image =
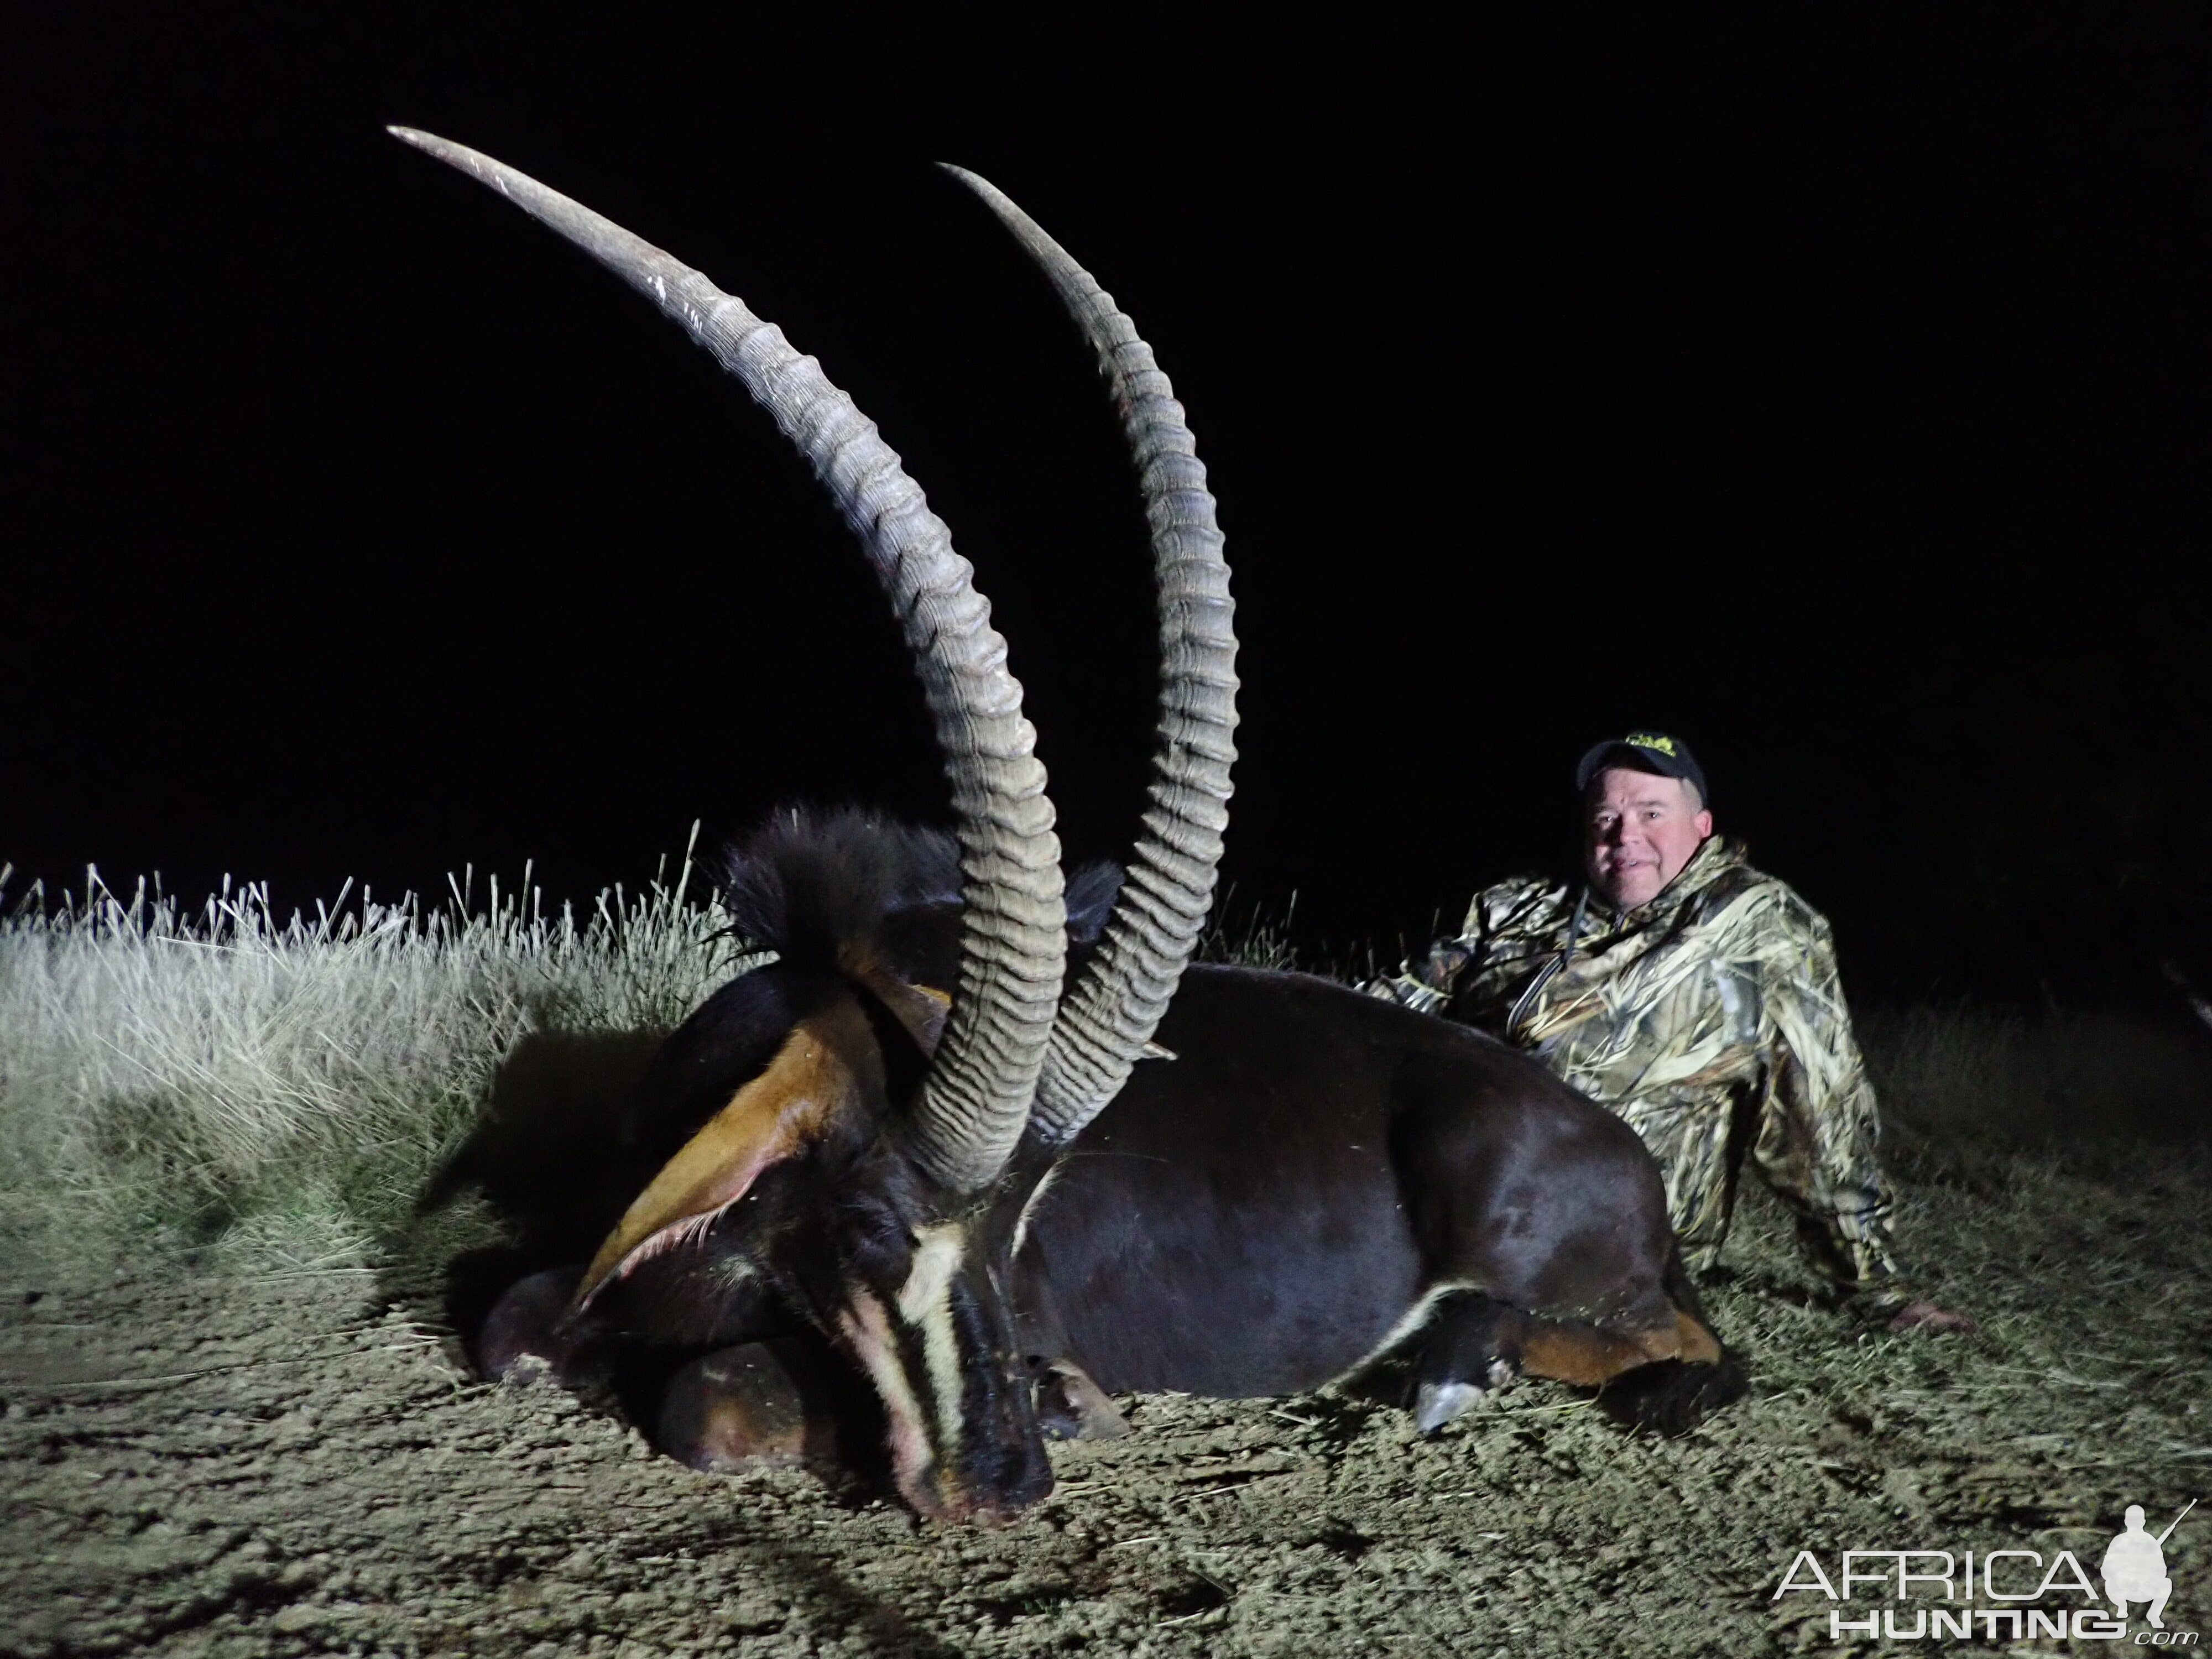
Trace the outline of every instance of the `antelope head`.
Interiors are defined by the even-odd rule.
[[[1013,1214],[1054,1156],[1115,1097],[1164,1012],[1207,913],[1225,823],[1236,712],[1232,612],[1213,505],[1180,404],[1129,320],[1065,251],[990,184],[952,167],[1034,256],[1093,347],[1124,423],[1147,507],[1159,593],[1163,671],[1151,804],[1110,917],[1071,988],[1063,877],[1045,777],[991,611],[941,522],[870,421],[771,325],[667,253],[499,161],[425,132],[393,127],[395,136],[488,185],[629,283],[709,351],[770,414],[833,495],[890,601],[921,677],[951,786],[957,848],[957,894],[878,893],[872,915],[937,907],[943,949],[902,951],[872,932],[782,915],[787,954],[757,990],[760,1063],[669,1158],[598,1252],[575,1295],[577,1310],[647,1264],[762,1280],[850,1355],[881,1396],[897,1487],[916,1510],[936,1518],[999,1521],[1044,1497],[1052,1482],[1005,1291]]]

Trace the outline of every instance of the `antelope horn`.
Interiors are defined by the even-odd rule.
[[[1236,689],[1233,606],[1213,502],[1182,409],[1133,324],[1082,267],[1014,203],[976,173],[946,167],[992,210],[1043,270],[1093,349],[1121,415],[1142,489],[1156,565],[1162,664],[1158,738],[1144,829],[1099,950],[1061,1004],[1053,1028],[1032,1121],[1048,1145],[1069,1141],[1118,1093],[1166,1011],[1210,908],[1231,789]]]
[[[479,179],[573,242],[646,295],[738,380],[801,452],[836,499],[892,603],[923,684],[951,784],[963,870],[961,957],[953,1012],[927,1076],[912,1129],[917,1152],[932,1176],[956,1191],[970,1191],[994,1179],[1022,1134],[1040,1074],[1065,972],[1065,910],[1053,811],[1016,681],[967,562],[878,430],[781,331],[673,257],[517,171],[464,146],[396,125],[393,136]]]

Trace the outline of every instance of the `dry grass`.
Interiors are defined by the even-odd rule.
[[[1198,941],[1195,956],[1198,961],[1277,970],[1322,971],[1325,976],[1340,977],[1310,963],[1293,944],[1290,934],[1297,908],[1296,892],[1279,912],[1266,903],[1241,903],[1234,883],[1221,893]]]
[[[1988,1011],[1920,1009],[1863,1019],[1859,1032],[1887,1113],[1907,1141],[1971,1142],[2052,1149],[2120,1139],[2166,1143],[2203,1138],[2212,1128],[2212,1036],[2188,1026],[2157,1024],[2114,1013],[2063,1013],[2037,1021]]]
[[[440,905],[375,903],[368,893],[279,920],[261,886],[228,889],[192,910],[140,884],[125,901],[88,873],[88,892],[50,906],[35,889],[0,927],[0,1227],[17,1235],[86,1234],[210,1248],[238,1266],[298,1270],[365,1265],[392,1249],[430,1172],[465,1134],[500,1060],[525,1033],[667,1030],[732,969],[738,947],[715,936],[720,918],[691,901],[689,855],[672,881],[603,893],[587,910],[547,912],[534,885],[503,891],[495,879],[481,903],[465,880]]]

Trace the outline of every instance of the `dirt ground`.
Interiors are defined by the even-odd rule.
[[[2212,1267],[2203,1153],[2118,1146],[2087,1161],[1965,1154],[1906,1159],[1901,1234],[1936,1296],[1982,1319],[1972,1337],[1898,1336],[1808,1294],[1771,1207],[1753,1205],[1709,1297],[1717,1324],[1748,1353],[1753,1392],[1686,1441],[1633,1439],[1568,1389],[1523,1382],[1425,1443],[1401,1413],[1318,1398],[1227,1403],[1166,1395],[1124,1401],[1136,1431],[1125,1441],[1056,1447],[1059,1491],[1021,1523],[995,1533],[921,1526],[893,1503],[793,1472],[707,1477],[656,1454],[635,1430],[546,1384],[493,1387],[469,1378],[431,1301],[365,1273],[250,1280],[149,1259],[112,1268],[0,1263],[0,1504],[8,1571],[0,1580],[0,1651],[9,1655],[568,1654],[1728,1654],[1837,1652],[1823,1596],[1772,1594],[1798,1550],[1814,1549],[1832,1574],[1844,1548],[2073,1549],[2093,1571],[2127,1503],[2145,1504],[2154,1532],[2191,1497],[2212,1495]],[[2172,1629],[2212,1627],[2212,1515],[2200,1509],[2167,1544]]]

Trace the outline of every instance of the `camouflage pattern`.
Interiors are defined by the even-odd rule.
[[[1876,1163],[1877,1104],[1851,1030],[1826,921],[1784,884],[1749,866],[1737,846],[1713,836],[1668,887],[1645,904],[1616,914],[1595,893],[1525,878],[1476,894],[1461,935],[1438,942],[1425,959],[1365,988],[1371,993],[1476,1026],[1530,1051],[1563,1079],[1626,1119],[1650,1145],[1665,1175],[1672,1217],[1692,1266],[1710,1267],[1727,1232],[1739,1170],[1746,1159],[1798,1215],[1800,1234],[1817,1266],[1845,1285],[1874,1285],[1896,1277],[1887,1224],[1893,1200]]]

